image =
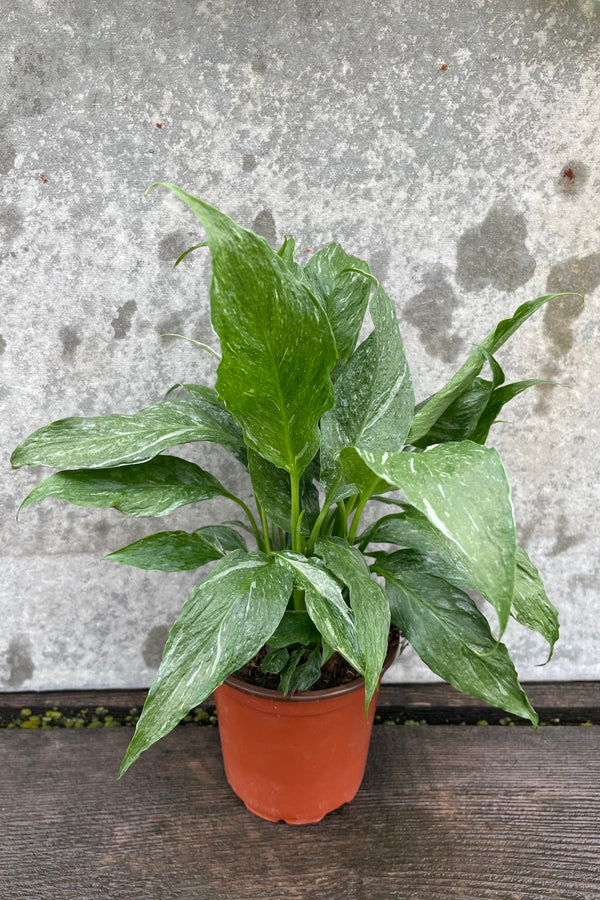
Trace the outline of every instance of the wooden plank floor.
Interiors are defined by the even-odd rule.
[[[314,826],[294,827],[269,824],[250,815],[226,785],[215,727],[179,728],[145,754],[120,782],[115,771],[132,732],[128,728],[21,730],[0,730],[0,897],[15,900],[343,900],[592,900],[600,897],[600,728],[571,726],[539,729],[502,727],[400,726],[382,724],[375,728],[365,781],[355,801]]]

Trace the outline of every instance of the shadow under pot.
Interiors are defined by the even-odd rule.
[[[318,822],[328,813],[353,799],[358,791],[364,774],[377,698],[375,693],[365,716],[365,685],[362,677],[341,686],[322,690],[301,692],[286,698],[281,692],[253,685],[231,676],[214,692],[225,771],[230,786],[252,813],[268,821],[299,825]],[[390,646],[381,675],[397,657],[398,647],[396,643]]]

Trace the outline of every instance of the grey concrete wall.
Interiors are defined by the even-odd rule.
[[[543,643],[520,629],[508,635],[523,678],[584,679],[599,677],[598,300],[600,296],[600,5],[594,0],[327,0],[172,0],[105,0],[1,0],[5,35],[0,63],[0,249],[1,495],[0,689],[28,689],[145,685],[150,681],[165,636],[196,576],[141,572],[101,561],[102,555],[154,530],[191,527],[235,514],[225,502],[180,511],[158,524],[47,501],[15,520],[16,505],[43,472],[8,472],[8,451],[35,427],[62,416],[134,411],[159,399],[173,382],[213,377],[212,360],[184,342],[157,339],[166,330],[207,339],[209,259],[199,251],[173,272],[172,262],[201,235],[190,213],[166,192],[143,193],[154,179],[168,179],[200,195],[275,242],[291,231],[303,257],[332,238],[368,260],[395,300],[419,397],[441,385],[492,325],[526,299],[560,289],[586,292],[585,309],[573,298],[557,303],[529,323],[500,357],[511,379],[540,375],[572,386],[539,389],[517,400],[494,436],[512,479],[521,539],[544,574],[549,594],[562,613],[562,642],[550,667],[542,669]],[[241,474],[213,447],[201,458],[234,489],[243,490]],[[430,677],[409,653],[393,670],[395,680]]]

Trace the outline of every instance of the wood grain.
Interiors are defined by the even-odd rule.
[[[217,728],[179,728],[146,753],[121,782],[115,773],[130,734],[129,729],[1,731],[0,739],[0,897],[15,900],[336,900],[591,900],[600,897],[600,728],[569,727],[540,729],[504,728],[382,725],[375,729],[366,777],[356,800],[315,826],[295,827],[269,824],[250,815],[226,784],[219,752]]]

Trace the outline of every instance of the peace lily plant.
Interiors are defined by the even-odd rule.
[[[446,385],[417,406],[393,304],[364,262],[332,242],[314,254],[303,268],[294,261],[294,240],[288,236],[277,253],[264,239],[178,187],[166,184],[195,214],[205,230],[212,259],[211,319],[221,346],[216,387],[181,383],[162,401],[135,414],[62,419],[34,432],[12,453],[12,466],[42,465],[60,469],[33,489],[20,509],[51,496],[85,507],[112,508],[132,517],[164,516],[184,505],[220,496],[239,505],[247,520],[204,526],[192,532],[160,531],[107,555],[108,560],[165,572],[193,570],[215,560],[214,568],[192,591],[172,628],[121,773],[225,680],[263,650],[262,670],[279,674],[283,693],[308,690],[318,681],[323,663],[336,651],[365,679],[367,706],[378,684],[392,622],[432,671],[461,690],[537,724],[538,718],[521,686],[502,637],[510,617],[543,635],[552,651],[558,636],[557,614],[527,553],[517,546],[509,483],[498,452],[484,445],[502,407],[538,379],[508,384],[494,354],[534,312],[558,295],[548,295],[523,304],[482,341]],[[197,463],[163,452],[191,442],[217,442],[248,470],[255,511]],[[386,514],[361,531],[362,515],[368,502],[388,505]],[[476,592],[495,609],[498,637],[468,592]],[[369,336],[356,348],[367,307],[373,324]],[[257,548],[248,549],[243,527],[251,531]],[[487,364],[490,377],[479,375]]]

